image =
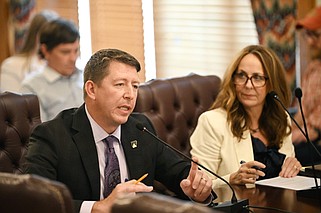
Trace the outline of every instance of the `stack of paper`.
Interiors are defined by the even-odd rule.
[[[292,178],[287,178],[279,177],[267,179],[256,181],[256,184],[259,185],[263,185],[281,188],[296,190],[300,190],[309,189],[313,187],[315,187],[315,182],[314,178],[311,177],[297,176]],[[320,179],[317,180],[319,185],[320,187]]]

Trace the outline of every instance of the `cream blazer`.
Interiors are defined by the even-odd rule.
[[[248,129],[244,134],[245,138],[240,141],[235,137],[233,135],[227,122],[227,114],[225,110],[221,109],[216,109],[214,110],[206,111],[199,117],[197,126],[192,135],[190,140],[192,148],[191,151],[191,156],[196,156],[201,164],[226,180],[229,181],[230,174],[235,172],[239,169],[241,160],[248,161],[253,161],[254,159],[253,149],[251,139],[250,131]],[[295,155],[293,144],[291,140],[292,136],[291,134],[284,139],[282,147],[279,150],[279,152],[285,154],[287,158],[288,156],[294,157]],[[221,186],[226,183],[210,174],[213,180],[213,189]],[[288,117],[290,123],[290,118]]]

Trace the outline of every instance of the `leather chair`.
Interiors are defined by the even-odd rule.
[[[73,212],[73,203],[71,195],[69,191],[64,184],[34,175],[21,175],[9,173],[0,173],[0,199],[1,203],[0,208],[0,212],[5,213],[13,213],[17,212],[32,213],[69,213]]]
[[[34,127],[41,123],[40,116],[40,112],[38,99],[36,95],[28,94],[17,94],[9,92],[5,92],[0,94],[0,172],[15,173],[22,174],[22,166],[24,161],[24,157],[26,153],[26,148],[28,144],[30,135]]]
[[[217,96],[220,86],[220,78],[214,75],[204,76],[193,74],[181,77],[164,79],[155,79],[140,85],[138,93],[137,102],[134,111],[145,114],[151,121],[159,138],[160,138],[185,154],[190,156],[189,152],[191,148],[189,139],[196,126],[198,118],[202,112],[208,110]]]
[[[157,79],[141,84],[138,91],[138,95],[136,105],[134,111],[145,114],[151,121],[154,127],[158,137],[189,157],[191,148],[189,139],[196,126],[198,118],[204,111],[208,110],[218,95],[221,81],[219,77],[213,75],[203,76],[191,73],[193,74],[181,77],[164,79]],[[154,187],[157,192],[168,195],[175,196],[175,194],[169,190],[163,185],[156,181],[155,180]]]

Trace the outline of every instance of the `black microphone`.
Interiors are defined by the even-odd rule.
[[[302,91],[299,87],[295,89],[295,95],[298,100],[299,104],[299,106],[303,123],[306,135],[307,142],[312,146],[309,147],[313,147],[321,158],[321,156],[318,150],[310,140],[308,133],[306,122],[302,106],[302,100],[301,102],[302,95]],[[311,155],[311,159],[313,176],[315,180],[316,190],[319,188],[316,176],[315,163],[313,157],[313,155]],[[314,196],[314,193],[317,194],[314,192],[311,192],[311,190],[313,191],[314,189],[309,190],[305,191],[305,193],[302,192],[300,195],[303,196]],[[321,192],[321,188],[320,186],[319,196],[320,198]],[[321,176],[320,179],[321,181]],[[321,200],[319,201],[321,202]],[[321,207],[321,203],[320,204]]]
[[[287,113],[290,117],[291,119],[296,125],[301,132],[305,137],[308,143],[312,145],[316,151],[319,156],[321,157],[321,154],[310,140],[308,136],[307,130],[305,129],[306,132],[304,132],[300,126],[287,109],[279,98],[276,92],[275,91],[271,91],[268,95],[279,102],[282,107]],[[316,178],[314,165],[312,163],[313,177],[315,182],[316,188],[314,188],[306,190],[301,190],[297,191],[297,194],[300,196],[306,197],[317,198],[319,197],[318,192],[318,185],[317,178]],[[300,99],[302,96],[302,92],[300,88],[299,90],[295,90],[295,93],[296,97],[299,97],[300,106],[301,114],[303,113],[301,109],[301,103]],[[304,117],[303,119],[304,123],[305,123]],[[304,124],[304,125],[306,129],[306,124]]]
[[[314,145],[314,144],[310,142],[307,131],[306,133],[305,133],[297,122],[293,117],[289,111],[287,109],[279,98],[276,92],[275,91],[271,91],[268,95],[272,97],[274,99],[278,101],[282,107],[287,113],[290,117],[291,119],[296,125],[301,132],[305,137],[308,143],[310,143],[314,148],[317,154],[321,157],[321,155],[319,151]],[[299,96],[301,94],[302,97],[302,90],[301,92],[297,92]],[[303,120],[305,124],[305,120],[303,118]],[[299,105],[301,106],[301,104]],[[301,109],[301,107],[299,108]],[[302,111],[301,112],[302,114]],[[306,127],[306,124],[305,125]]]
[[[302,92],[301,87],[300,89],[299,87],[295,89],[295,96],[299,99],[301,100],[299,100],[301,103]]]
[[[307,137],[305,133],[297,122],[293,117],[289,111],[287,109],[279,98],[276,92],[274,91],[272,91],[268,93],[268,97],[269,96],[278,101],[282,107],[287,113],[289,115],[291,119],[296,125],[304,136]]]
[[[161,139],[157,136],[151,132],[145,127],[141,123],[137,122],[136,127],[140,130],[147,133],[167,147],[169,148],[183,157],[196,164],[200,167],[204,169],[216,177],[220,179],[228,185],[232,192],[232,196],[231,201],[224,202],[213,207],[215,209],[217,209],[223,212],[230,212],[228,213],[237,212],[248,212],[246,211],[245,211],[246,205],[247,207],[249,203],[248,199],[237,200],[234,189],[232,187],[227,181],[204,166],[195,161],[190,157],[186,155]]]
[[[305,118],[302,107],[301,96],[302,98],[302,92],[301,87],[300,89],[299,87],[295,89],[295,95],[298,100],[299,104],[299,106],[301,114],[302,120],[303,122],[306,135],[305,135],[307,139],[307,141],[310,141],[307,129]],[[314,146],[314,145],[312,142],[311,144]],[[317,152],[319,151],[315,148]],[[321,156],[319,153],[320,157],[321,157]]]

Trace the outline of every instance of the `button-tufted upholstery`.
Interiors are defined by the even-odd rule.
[[[65,185],[58,182],[54,181],[35,175],[20,175],[8,173],[0,173],[0,197],[1,203],[0,208],[0,212],[5,213],[13,212],[34,213],[69,213],[73,212],[73,204],[71,195],[69,191]]]
[[[214,75],[202,76],[195,74],[190,74],[190,75],[182,77],[163,79],[155,79],[140,85],[138,93],[137,102],[134,111],[143,113],[150,119],[157,133],[158,137],[185,154],[189,156],[191,147],[189,138],[196,126],[198,118],[202,112],[208,110],[217,96],[220,86],[220,78]],[[175,196],[175,194],[169,190],[163,185],[156,181],[155,180],[154,187],[157,192],[168,195]]]
[[[21,168],[24,160],[24,156],[26,152],[26,147],[29,141],[29,137],[33,128],[41,122],[40,117],[39,103],[36,95],[28,94],[22,95],[8,92],[0,93],[0,172],[15,173],[22,173]]]
[[[165,79],[158,79],[152,80],[143,84],[139,87],[137,102],[134,111],[143,113],[150,119],[153,124],[157,134],[160,138],[177,149],[190,156],[189,150],[191,149],[189,141],[190,136],[196,126],[198,118],[202,112],[207,111],[216,98],[219,91],[220,83],[220,79],[216,76],[212,75],[206,76],[202,76],[195,74],[191,74],[187,76]]]

